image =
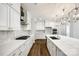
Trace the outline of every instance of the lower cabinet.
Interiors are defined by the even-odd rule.
[[[58,47],[57,49],[57,56],[66,56]]]
[[[23,44],[15,50],[10,54],[8,55],[11,56],[27,56],[34,42],[34,40],[33,36],[29,38],[28,38],[24,44]]]
[[[14,51],[10,54],[8,55],[11,56],[18,56],[20,54],[20,50],[18,49]]]
[[[9,8],[10,10],[9,9],[10,13],[9,12],[10,16],[9,19],[10,17],[9,24],[9,29],[12,30],[20,30],[20,14],[13,9],[11,8]]]
[[[10,54],[8,55],[11,56],[20,56],[25,55],[23,56],[27,55],[23,53],[26,49],[25,47],[26,47],[24,44],[15,50]]]
[[[51,56],[66,56],[54,43],[49,39],[47,39],[47,47]]]
[[[6,3],[0,3],[0,30],[20,30],[20,3],[15,3],[17,4],[13,3],[14,4]]]
[[[51,40],[47,39],[47,47],[51,56],[56,56],[56,47],[52,42]]]

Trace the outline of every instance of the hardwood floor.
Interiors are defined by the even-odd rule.
[[[35,42],[32,47],[28,55],[29,56],[50,56],[49,52],[46,45],[46,40],[42,39],[38,39],[36,40],[35,41]]]

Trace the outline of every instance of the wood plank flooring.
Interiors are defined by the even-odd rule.
[[[50,56],[49,52],[46,45],[46,40],[42,39],[38,39],[36,40],[35,41],[35,42],[32,47],[28,55],[29,56]]]

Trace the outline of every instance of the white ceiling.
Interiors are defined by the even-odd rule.
[[[62,3],[64,4],[60,3],[26,3],[22,4],[25,10],[27,10],[35,17],[42,17],[51,19],[56,17],[56,14],[58,18],[59,17],[63,15],[64,14],[66,14],[72,9],[75,7],[75,4],[69,3],[71,4],[67,3]],[[63,14],[63,9],[64,9],[64,13]]]

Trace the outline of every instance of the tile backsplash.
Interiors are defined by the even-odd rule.
[[[31,31],[23,30],[24,31],[20,30],[15,30],[17,31],[14,31],[15,38],[18,37],[25,35],[30,35],[31,33]]]
[[[13,32],[5,31],[0,31],[0,43],[5,41],[9,40],[9,32],[10,33],[11,33]],[[12,34],[10,36],[11,37]]]

